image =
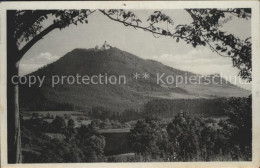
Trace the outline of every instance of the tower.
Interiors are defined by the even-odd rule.
[[[108,44],[107,43],[106,41],[105,41],[101,48],[101,50],[107,50],[111,48],[112,47]]]

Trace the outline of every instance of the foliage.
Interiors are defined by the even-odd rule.
[[[159,11],[155,11],[148,19],[147,22],[150,22],[148,27],[140,26],[141,20],[132,12],[121,9],[117,10],[97,10],[99,11],[112,20],[122,23],[126,26],[137,28],[159,35],[169,36],[176,39],[177,43],[181,39],[191,44],[195,47],[198,45],[204,45],[208,44],[212,50],[223,56],[219,51],[227,53],[232,60],[234,66],[240,70],[239,74],[241,77],[250,81],[252,80],[251,75],[252,68],[251,57],[251,44],[250,37],[244,40],[240,40],[231,34],[227,34],[219,29],[219,21],[228,14],[232,14],[240,18],[251,18],[251,10],[246,8],[242,9],[239,8],[235,9],[186,9],[194,21],[189,25],[177,25],[175,31],[176,32],[169,32],[168,25],[173,25],[173,21],[170,17]],[[87,19],[89,15],[96,11],[96,10],[84,9],[80,10],[9,10],[7,14],[8,46],[8,70],[13,69],[13,71],[9,71],[8,78],[13,75],[18,75],[17,64],[29,49],[46,35],[56,29],[62,29],[72,24],[76,25],[79,23],[88,23]],[[18,140],[18,144],[20,143],[20,126],[9,124],[9,128],[14,127],[14,129],[19,131],[8,139]],[[10,112],[15,115],[9,117],[10,123],[19,123],[19,117],[14,117],[20,114],[18,109]],[[60,119],[56,119],[54,124],[63,130],[64,124]],[[90,140],[98,144],[102,144],[102,138],[94,136]],[[167,23],[167,29],[163,29],[155,25],[159,23]],[[10,153],[15,152],[15,155],[19,156],[19,145],[16,146]],[[51,18],[52,19],[51,24],[45,27],[43,23]],[[13,95],[18,100],[18,93],[14,92]],[[20,107],[18,103],[14,101],[14,106]],[[158,145],[157,142],[151,142],[151,145]],[[13,162],[19,162],[16,157]],[[9,147],[8,147],[11,151],[13,149]],[[211,43],[214,43],[214,47]],[[147,147],[147,150],[151,147]]]
[[[103,154],[104,152],[105,143],[105,139],[104,136],[98,134],[96,130],[91,125],[87,126],[83,125],[79,128],[78,133],[78,135],[80,142],[79,144],[85,156],[84,159],[87,162],[99,162],[104,160],[105,158]]]
[[[115,123],[113,124],[112,122],[112,125],[118,125],[118,123],[116,123],[118,121],[122,123],[123,122],[132,121],[130,120],[135,120],[141,117],[142,115],[141,113],[134,109],[126,109],[122,112],[120,113],[112,110],[108,108],[105,108],[101,106],[94,106],[96,107],[92,107],[91,111],[89,112],[89,116],[94,119],[98,119],[104,121],[107,119],[112,120],[110,121]],[[102,124],[100,122],[102,121],[95,121],[93,122],[98,122],[97,125],[98,125]],[[111,126],[114,128],[115,128],[115,126]]]
[[[25,127],[30,128],[31,131],[38,132],[46,132],[50,130],[51,129],[51,125],[46,121],[45,121],[41,118],[32,118],[28,120],[25,120],[21,119],[21,125]]]
[[[174,24],[173,20],[167,15],[160,11],[155,11],[151,14],[147,20],[149,26],[140,25],[142,22],[133,12],[129,11],[127,12],[121,9],[115,10],[100,10],[103,14],[107,16],[111,19],[115,21],[123,23],[125,26],[129,26],[151,32],[154,35],[165,36],[169,36],[176,39],[176,43],[181,39],[188,43],[186,44],[191,44],[194,48],[200,45],[204,46],[208,45],[212,51],[223,57],[230,57],[232,60],[234,66],[240,70],[238,75],[247,80],[250,81],[252,80],[251,75],[252,68],[251,59],[251,36],[244,40],[239,39],[232,34],[228,34],[220,29],[223,24],[223,19],[229,16],[232,17],[242,18],[246,19],[251,18],[251,8],[221,9],[212,8],[210,9],[206,8],[204,9],[185,9],[189,14],[193,20],[190,24],[182,25],[176,25],[173,32],[170,30],[168,26],[173,26]],[[163,23],[167,24],[167,28],[163,28],[159,25]]]
[[[140,154],[146,156],[152,156],[152,158],[156,158],[161,156],[162,154],[163,156],[164,151],[167,147],[166,148],[167,142],[167,135],[166,131],[162,128],[164,128],[163,124],[158,118],[150,116],[148,116],[144,119],[138,121],[135,126],[131,131],[129,135],[129,141],[130,145],[135,152],[135,153]]]
[[[123,128],[127,128],[130,126],[128,125],[123,123],[118,121],[119,120],[112,120],[106,119],[103,121],[99,119],[94,119],[92,120],[90,125],[95,128],[100,129],[112,129]]]
[[[199,161],[248,161],[252,159],[252,100],[251,96],[247,98],[230,98],[225,101],[225,113],[228,118],[219,120],[210,117],[204,118],[191,116],[186,113],[176,115],[171,122],[167,123],[162,119],[152,116],[147,116],[143,119],[138,120],[133,129],[128,133],[115,134],[111,133],[99,134],[98,130],[101,125],[108,125],[111,129],[111,121],[107,119],[103,121],[96,119],[89,126],[83,125],[78,128],[70,127],[74,124],[69,124],[63,128],[64,124],[63,120],[59,118],[54,121],[61,124],[55,124],[64,129],[55,134],[63,134],[65,138],[54,139],[45,134],[53,131],[52,127],[54,124],[46,122],[40,118],[32,118],[28,120],[21,120],[22,130],[23,154],[24,162],[94,162],[107,161],[111,162],[128,161],[130,162],[135,161]],[[135,155],[122,155],[116,156],[121,152],[130,153],[134,151]],[[218,127],[211,126],[218,121]],[[120,143],[114,140],[120,138]]]
[[[59,116],[56,116],[54,120],[53,120],[51,124],[54,131],[56,132],[60,132],[64,130],[66,126],[66,124],[65,119]]]
[[[207,161],[214,156],[222,153],[225,148],[225,140],[219,132],[214,130],[207,126],[207,124],[202,120],[198,118],[191,118],[187,116],[183,117],[177,116],[167,127],[167,131],[169,135],[169,140],[172,145],[172,149],[171,154],[169,158],[174,161],[203,160]]]
[[[189,14],[193,20],[189,25],[176,25],[174,31],[170,31],[168,26],[174,26],[174,21],[164,13],[160,11],[154,11],[148,18],[146,22],[150,25],[148,26],[142,25],[143,21],[138,18],[134,12],[121,9],[97,10],[81,9],[83,10],[34,10],[12,11],[8,11],[8,17],[10,22],[9,26],[9,30],[12,35],[13,40],[16,44],[17,48],[23,46],[18,55],[19,59],[38,41],[44,36],[55,29],[62,29],[72,24],[76,25],[80,23],[88,23],[88,18],[93,12],[98,11],[102,13],[110,19],[123,24],[129,26],[147,31],[157,35],[169,36],[176,39],[176,43],[181,39],[192,45],[195,47],[199,45],[207,45],[215,52],[222,56],[225,56],[221,53],[227,53],[226,57],[231,57],[234,66],[240,70],[239,75],[243,78],[251,81],[251,73],[252,69],[251,60],[251,37],[244,40],[239,39],[232,34],[228,34],[220,29],[223,23],[222,20],[229,16],[247,19],[251,17],[251,8],[220,9],[212,8],[210,9],[206,8],[204,9],[185,9]],[[51,24],[47,27],[43,27],[43,23],[47,20],[52,20]],[[162,28],[159,24],[166,24],[168,28]],[[24,41],[25,45],[21,45]]]
[[[217,116],[225,116],[225,108],[227,108],[226,99],[224,98],[218,98],[214,99],[177,99],[173,100],[161,99],[157,99],[149,101],[144,105],[144,109],[143,111],[145,115],[150,114],[155,115],[162,118],[167,118],[176,116],[181,110],[188,114],[190,116],[198,116],[202,117]]]
[[[69,110],[74,111],[72,110],[77,110],[74,105],[73,105],[69,103],[59,103],[55,101],[52,101],[48,99],[44,96],[44,92],[46,91],[41,91],[38,87],[34,87],[37,85],[33,85],[32,87],[28,87],[27,85],[20,85],[19,93],[20,107],[21,108],[26,108],[26,109],[34,111],[34,110],[43,111],[48,111],[53,110],[58,111]]]
[[[243,155],[246,151],[250,152],[246,155],[250,158],[252,154],[251,152],[252,144],[252,97],[251,95],[247,98],[231,98],[225,102],[229,105],[226,110],[226,114],[229,116],[228,120],[220,122],[219,125],[223,126],[223,132],[225,135],[230,137],[230,142],[232,142],[232,145],[236,147],[238,151],[237,151],[235,156],[238,157],[238,155],[242,153]]]
[[[96,131],[93,127],[89,126],[82,125],[80,128],[76,129],[70,126],[64,125],[64,119],[60,117],[56,117],[52,123],[44,122],[43,119],[38,119],[22,120],[21,124],[22,126],[22,137],[23,149],[31,149],[23,151],[23,162],[28,163],[53,163],[76,162],[92,162],[103,161],[106,159],[103,154],[105,145],[105,138]],[[55,134],[65,135],[65,139],[52,138],[45,134],[51,132],[55,129]],[[53,126],[57,126],[57,129],[52,128]],[[61,129],[58,132],[58,127]]]
[[[39,161],[39,163],[63,163],[78,162],[82,162],[84,158],[84,155],[81,149],[74,143],[64,141],[56,139],[52,139],[49,143],[46,143],[43,149],[43,151]]]
[[[9,11],[8,16],[10,19],[10,26],[11,24],[10,30],[15,42],[16,42],[17,48],[24,42],[26,43],[20,51],[20,55],[17,56],[22,57],[24,53],[28,51],[31,47],[35,43],[42,37],[47,34],[51,31],[57,28],[62,29],[72,24],[76,25],[83,22],[88,23],[87,18],[93,11],[86,9],[80,10],[25,10]],[[47,27],[43,27],[43,22],[54,17],[51,24]]]
[[[141,161],[152,161],[156,160],[173,161],[197,161],[242,160],[252,160],[252,104],[251,95],[247,98],[232,98],[225,100],[225,109],[223,109],[228,117],[229,118],[218,122],[219,127],[216,128],[210,124],[216,124],[217,121],[211,118],[204,119],[197,117],[192,117],[185,113],[181,115],[176,115],[174,119],[166,127],[162,125],[161,126],[162,120],[149,117],[137,122],[134,129],[130,131],[129,140],[132,148],[136,154],[140,156]],[[165,135],[165,129],[167,130]]]
[[[70,128],[74,128],[75,126],[75,122],[71,117],[68,121],[68,127]]]
[[[190,41],[195,48],[198,45],[204,45],[207,43],[213,51],[219,53],[219,55],[223,56],[222,53],[227,53],[226,57],[231,57],[234,66],[240,70],[239,75],[244,79],[251,81],[251,73],[252,69],[251,58],[251,36],[244,40],[239,39],[232,34],[228,34],[218,28],[222,25],[218,22],[223,18],[228,15],[234,15],[239,18],[246,18],[246,19],[251,17],[251,9],[242,9],[238,8],[236,9],[226,9],[222,10],[212,9],[185,9],[191,16],[194,20],[190,26],[181,26],[178,34],[186,38],[184,39],[188,44]],[[210,42],[214,42],[215,46],[211,46]]]

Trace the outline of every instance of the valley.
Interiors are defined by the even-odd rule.
[[[75,49],[56,61],[26,76],[36,75],[40,78],[45,78],[40,87],[34,86],[21,85],[20,91],[21,119],[24,160],[27,164],[34,160],[49,162],[53,161],[49,154],[55,151],[61,151],[56,157],[63,160],[68,149],[74,150],[73,156],[76,160],[81,158],[82,153],[87,156],[83,162],[94,162],[98,161],[117,162],[156,161],[206,160],[208,157],[212,160],[223,160],[222,150],[228,149],[215,150],[218,146],[218,142],[226,144],[229,135],[225,135],[226,127],[233,119],[229,112],[249,101],[250,91],[241,88],[226,81],[218,75],[208,75],[209,80],[213,78],[219,82],[223,80],[223,84],[215,83],[203,84],[199,83],[195,84],[189,82],[181,83],[174,81],[170,83],[158,83],[156,74],[163,73],[169,76],[182,76],[186,78],[199,75],[193,73],[172,68],[155,61],[142,59],[130,53],[112,47],[106,50]],[[170,148],[190,149],[183,146],[175,146],[172,138],[177,136],[176,131],[185,138],[193,142],[200,138],[199,143],[192,143],[194,149],[199,145],[206,146],[210,152],[195,150],[193,154],[178,158],[171,158],[175,154]],[[108,76],[124,76],[124,83],[105,83],[98,79],[108,80]],[[133,74],[149,74],[149,78],[134,78]],[[83,77],[81,82],[72,85],[71,81],[78,82],[78,77]],[[225,156],[224,160],[240,159]],[[54,149],[58,145],[63,145],[64,149]],[[181,139],[176,139],[179,144],[186,142]],[[90,76],[94,76],[96,81],[92,82]],[[243,153],[238,156],[246,159]],[[149,145],[157,147],[152,150]],[[233,106],[233,102],[241,104]],[[172,146],[166,148],[162,145]],[[179,150],[179,156],[183,155]],[[148,145],[147,149],[142,147]],[[210,149],[213,144],[214,149]]]

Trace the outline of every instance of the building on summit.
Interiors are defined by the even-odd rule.
[[[97,45],[95,47],[95,51],[102,50],[106,50],[111,49],[111,46],[105,41],[103,45],[100,47]]]
[[[103,50],[107,50],[111,48],[112,47],[108,44],[107,44],[106,40],[100,49]]]

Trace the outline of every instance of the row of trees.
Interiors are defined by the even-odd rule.
[[[22,120],[22,127],[23,157],[23,162],[28,163],[53,163],[76,162],[96,162],[105,160],[104,153],[105,144],[105,140],[104,136],[100,135],[97,130],[90,124],[89,126],[83,125],[78,128],[74,128],[75,124],[72,119],[68,120],[67,125],[65,121],[62,117],[57,116],[50,124],[42,119],[38,119]],[[54,138],[49,137],[46,133],[53,133],[58,136]]]
[[[225,115],[224,111],[227,107],[227,103],[225,103],[229,100],[226,98],[218,98],[214,99],[177,99],[173,100],[165,99],[158,99],[152,100],[148,102],[144,105],[143,111],[144,115],[148,115],[150,114],[163,118],[173,117],[177,115],[180,111],[184,111],[190,115],[191,116],[201,116],[205,117],[212,116],[221,116]]]
[[[23,156],[24,162],[35,162],[39,163],[50,162],[81,162],[120,161],[214,161],[237,160],[252,160],[252,100],[251,96],[247,98],[230,98],[227,102],[227,107],[225,113],[229,119],[223,119],[217,123],[217,128],[209,124],[211,121],[215,124],[216,120],[203,119],[198,117],[191,117],[188,115],[178,115],[172,121],[168,123],[162,119],[152,116],[148,116],[143,119],[138,120],[134,127],[127,136],[126,133],[128,143],[127,147],[136,154],[133,156],[122,157],[110,156],[105,156],[104,152],[106,145],[106,138],[97,131],[104,121],[98,120],[94,120],[88,126],[84,125],[78,128],[74,128],[75,124],[72,119],[68,120],[67,125],[64,119],[58,116],[50,123],[38,118],[27,120],[22,120]],[[45,134],[50,132],[59,135],[58,138],[53,139]],[[113,138],[113,142],[118,140]]]
[[[98,106],[96,106],[91,109],[88,114],[91,118],[103,120],[108,119],[113,120],[117,120],[123,122],[125,122],[138,119],[144,115],[137,110],[133,109],[127,109],[120,113],[104,107]]]
[[[223,9],[184,9],[191,16],[192,20],[191,24],[181,25],[175,25],[172,19],[168,16],[160,11],[154,11],[144,23],[147,22],[149,26],[145,25],[133,12],[120,9],[101,10],[103,9],[95,10],[84,9],[80,10],[9,10],[7,13],[7,86],[8,110],[8,163],[21,163],[21,139],[19,111],[19,85],[11,82],[13,76],[18,75],[19,69],[19,62],[28,51],[41,39],[54,30],[59,29],[63,29],[73,24],[76,25],[80,23],[88,23],[88,17],[95,12],[100,12],[106,17],[123,25],[150,32],[154,35],[169,36],[179,42],[180,39],[194,47],[207,45],[215,52],[222,56],[230,57],[234,66],[239,70],[239,76],[250,81],[252,80],[251,75],[252,70],[251,55],[251,36],[244,40],[239,39],[232,34],[226,33],[220,29],[222,20],[230,16],[247,19],[251,17],[251,8]],[[162,28],[161,24],[169,26],[174,26],[174,31],[172,32],[168,29]],[[45,25],[46,21],[50,25]]]
[[[32,117],[31,119],[27,120],[25,120],[21,119],[21,122],[22,126],[27,127],[25,128],[30,128],[30,130],[42,132],[62,133],[68,128],[74,128],[75,126],[75,122],[74,120],[70,118],[67,123],[66,123],[65,119],[59,116],[56,116],[51,123],[50,123],[46,121],[42,118],[37,118]]]
[[[116,120],[112,120],[106,119],[102,121],[103,120],[97,119],[95,119],[91,121],[92,128],[93,127],[94,127],[98,129],[110,129],[125,128],[129,128],[130,126],[129,124],[120,122],[121,121]]]
[[[107,119],[113,120],[117,120],[123,122],[125,122],[139,119],[147,115],[153,115],[162,118],[174,117],[182,110],[189,114],[191,116],[201,116],[205,117],[212,116],[221,116],[225,115],[224,112],[227,107],[227,103],[228,99],[226,98],[219,98],[215,99],[177,99],[173,100],[163,99],[159,99],[151,100],[144,104],[144,106],[141,111],[133,109],[127,109],[120,113],[104,107],[97,106],[92,108],[87,114],[93,119],[99,119],[103,121]]]
[[[129,142],[136,154],[141,155],[142,161],[162,160],[171,161],[194,161],[231,160],[252,160],[252,119],[251,96],[248,98],[231,98],[228,102],[228,108],[226,109],[226,113],[229,118],[227,120],[223,120],[219,123],[220,129],[215,129],[211,127],[203,120],[199,118],[192,118],[188,116],[177,116],[171,123],[166,124],[159,118],[149,116],[142,120],[138,121],[134,129],[132,129],[129,138]]]

